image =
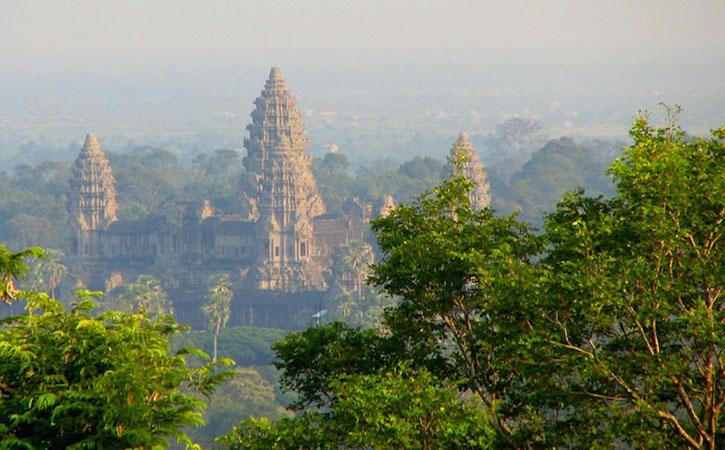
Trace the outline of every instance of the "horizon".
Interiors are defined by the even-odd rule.
[[[251,109],[271,66],[280,67],[303,112],[315,155],[366,127],[366,133],[389,133],[391,144],[418,136],[418,149],[409,144],[402,150],[427,155],[443,154],[442,136],[453,138],[458,131],[485,134],[507,118],[517,116],[539,121],[555,135],[614,138],[626,136],[633,116],[642,108],[661,116],[659,102],[683,106],[682,125],[701,135],[725,120],[725,5],[715,0],[681,1],[560,1],[550,4],[528,0],[493,2],[434,1],[381,3],[358,0],[343,3],[320,0],[290,3],[279,0],[242,3],[219,1],[203,4],[187,1],[162,1],[139,3],[81,0],[68,4],[1,1],[0,27],[8,38],[0,40],[0,162],[11,165],[27,160],[21,150],[22,143],[34,140],[56,150],[81,139],[87,132],[146,145],[165,145],[179,137],[190,139],[210,133],[222,137],[213,144],[240,146]],[[358,142],[340,148],[345,153],[366,157],[366,147]],[[315,111],[335,111],[335,117],[315,117]]]

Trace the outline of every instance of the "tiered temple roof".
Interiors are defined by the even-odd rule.
[[[454,142],[449,155],[448,174],[460,174],[475,182],[475,187],[469,195],[472,208],[477,211],[488,206],[490,202],[489,185],[487,181],[484,166],[479,160],[478,156],[468,137],[467,133],[461,132]],[[462,161],[458,167],[453,163],[456,161]]]
[[[71,236],[76,252],[82,254],[92,254],[100,250],[97,240],[90,235],[94,232],[106,230],[111,223],[117,220],[117,210],[115,180],[109,163],[95,135],[90,133],[86,137],[80,153],[73,166],[70,184],[71,189],[68,207],[71,227],[75,235]]]
[[[315,271],[309,267],[314,246],[312,218],[326,212],[310,169],[311,159],[306,151],[309,144],[296,101],[289,91],[279,69],[272,68],[264,89],[254,103],[256,107],[251,114],[252,122],[247,128],[250,134],[244,143],[249,155],[243,160],[256,192],[249,193],[255,201],[259,216],[258,223],[259,236],[263,239],[257,284],[260,289],[308,290],[315,281],[308,276]]]

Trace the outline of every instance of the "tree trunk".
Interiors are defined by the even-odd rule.
[[[217,324],[214,336],[213,349],[213,362],[217,362],[218,339],[220,328],[219,324]]]

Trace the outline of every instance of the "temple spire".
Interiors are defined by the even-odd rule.
[[[464,175],[476,184],[469,196],[472,208],[477,211],[488,206],[490,202],[489,185],[487,181],[484,166],[479,160],[474,148],[470,141],[467,133],[461,132],[456,139],[450,151],[447,168],[448,174]],[[454,161],[459,161],[463,159],[457,167]]]
[[[317,282],[309,275],[315,272],[309,269],[314,251],[312,218],[325,212],[325,208],[317,189],[316,183],[310,169],[311,159],[306,150],[309,143],[296,101],[289,91],[279,69],[273,67],[261,93],[254,103],[256,108],[251,112],[252,123],[248,125],[249,137],[243,142],[249,154],[243,160],[250,178],[248,185],[254,186],[253,191],[246,193],[252,198],[258,212],[258,229],[264,238],[260,243],[260,260],[257,264],[256,280],[257,288],[263,289],[295,291],[312,289]]]
[[[101,231],[106,230],[111,223],[117,220],[117,209],[115,185],[115,180],[108,160],[105,155],[95,134],[89,133],[86,138],[72,169],[72,177],[70,181],[71,190],[68,203],[69,219],[69,237],[71,241],[70,254],[100,255],[102,252]]]
[[[284,82],[284,80],[280,69],[276,67],[272,67],[270,71],[269,77],[269,81],[273,81],[272,80]]]
[[[84,143],[81,149],[81,154],[86,155],[101,155],[105,156],[101,148],[99,141],[94,133],[87,133]]]

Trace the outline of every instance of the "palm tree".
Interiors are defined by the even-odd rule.
[[[140,275],[137,279],[135,283],[125,285],[122,291],[119,295],[110,298],[101,309],[104,310],[122,310],[129,311],[133,313],[144,312],[150,317],[155,319],[164,314],[173,314],[173,308],[170,303],[168,296],[157,279],[150,275]]]
[[[357,241],[352,241],[341,248],[340,259],[346,271],[352,272],[355,278],[355,289],[357,292],[358,301],[361,301],[362,297],[363,278],[368,272],[369,265],[374,262],[374,257],[371,246],[363,242]]]
[[[336,307],[336,312],[341,316],[346,319],[352,314],[357,306],[355,299],[348,293],[342,293],[335,297]]]
[[[221,328],[224,328],[230,319],[231,313],[230,304],[234,295],[229,275],[225,273],[213,275],[210,280],[213,284],[208,293],[205,304],[201,308],[207,324],[207,327],[214,330],[213,353],[213,361],[217,361],[218,351],[218,338]]]
[[[61,250],[51,249],[45,250],[45,259],[36,259],[31,268],[27,281],[29,289],[35,291],[40,291],[48,293],[51,297],[55,298],[56,289],[62,282],[68,274],[68,267],[59,262],[66,256]]]

